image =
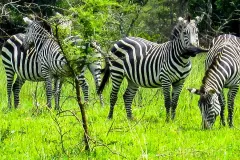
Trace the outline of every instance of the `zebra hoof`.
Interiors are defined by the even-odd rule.
[[[224,121],[223,121],[221,122],[222,126],[224,126],[225,128],[226,124]]]
[[[113,119],[113,116],[108,116],[108,119],[111,120]]]
[[[171,117],[171,120],[174,121],[175,117],[175,115]]]
[[[47,105],[47,108],[51,110],[52,108],[52,106],[51,105]]]
[[[14,107],[16,110],[18,108],[19,104],[15,104]]]
[[[165,121],[167,123],[171,122],[170,121],[169,117],[167,117]]]
[[[8,109],[12,109],[12,105],[8,105]]]
[[[62,110],[58,107],[55,107],[54,110],[58,111]],[[51,108],[50,107],[50,109],[51,109]]]
[[[127,119],[131,121],[135,121],[137,119],[135,118],[131,116],[132,117],[127,117]]]

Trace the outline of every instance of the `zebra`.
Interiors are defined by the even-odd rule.
[[[53,93],[52,86],[52,79],[54,79],[54,83],[55,89],[54,87],[55,99],[55,109],[59,109],[59,97],[61,89],[62,76],[63,77],[65,77],[74,76],[72,71],[68,63],[66,58],[63,54],[56,40],[54,39],[53,34],[51,34],[44,29],[37,21],[33,21],[26,17],[23,17],[24,20],[28,25],[25,35],[25,37],[22,42],[23,48],[29,48],[28,45],[32,43],[34,44],[34,48],[36,52],[36,57],[33,62],[37,63],[37,65],[39,77],[41,77],[40,81],[41,80],[45,81],[46,85],[47,105],[50,109],[51,107],[51,98]]]
[[[14,104],[15,108],[17,108],[19,104],[19,95],[21,88],[25,82],[26,80],[31,81],[44,81],[44,79],[41,75],[40,64],[37,60],[37,56],[35,47],[30,47],[30,49],[24,50],[23,46],[22,44],[26,34],[20,33],[10,37],[3,46],[2,49],[2,60],[5,68],[7,80],[8,107],[10,108],[12,107],[11,94],[11,90],[13,89],[14,100]],[[94,61],[96,65],[95,70],[94,74],[96,83],[100,84],[100,75],[98,67],[102,67],[99,63]],[[84,73],[85,70],[82,70],[80,75],[77,78],[80,80],[80,85],[85,83],[82,83],[85,79],[81,77]],[[57,108],[59,101],[59,97],[55,97],[55,104],[56,102],[55,108]],[[44,24],[42,24],[48,31],[48,32],[52,34],[51,28],[48,26],[44,26]],[[13,83],[15,74],[17,74],[17,77],[14,84]],[[90,70],[94,72],[94,69],[91,64],[88,65],[93,68]],[[88,96],[88,90],[84,91]],[[94,54],[94,56],[95,56],[100,54]],[[56,96],[60,96],[58,93]]]
[[[86,50],[90,47],[94,49],[93,53],[90,53],[93,58],[94,58],[94,61],[85,65],[84,66],[79,75],[77,75],[77,78],[82,89],[84,96],[84,101],[87,102],[88,102],[89,98],[89,85],[87,81],[86,82],[85,73],[86,69],[88,68],[94,78],[96,88],[96,92],[98,90],[101,82],[101,64],[102,54],[96,49],[94,48],[101,48],[99,44],[96,42],[94,42],[83,44],[83,39],[82,39],[78,36],[70,36],[66,38],[65,37],[64,42],[69,42],[73,45],[77,46],[79,48]],[[103,98],[102,94],[99,94],[99,95],[101,106],[104,106]]]
[[[196,21],[189,18],[186,20],[179,16],[177,24],[172,31],[171,37],[170,41],[160,44],[155,43],[138,37],[125,37],[114,44],[108,56],[108,63],[105,70],[105,74],[103,77],[102,82],[97,93],[101,93],[111,73],[112,89],[110,97],[110,110],[108,116],[110,120],[113,116],[114,106],[117,100],[117,95],[121,84],[124,77],[127,77],[128,85],[123,97],[128,119],[132,119],[132,114],[131,105],[134,97],[139,87],[155,88],[162,87],[165,100],[166,116],[166,121],[169,121],[170,113],[171,108],[171,119],[174,119],[179,95],[181,91],[186,77],[188,76],[191,69],[191,64],[190,57],[194,57],[198,53],[206,50],[199,48],[198,33],[197,23],[200,23],[200,17],[196,17]],[[172,99],[170,93],[171,87],[172,85]]]
[[[22,42],[25,37],[25,35],[20,33],[10,37],[4,44],[2,48],[2,61],[4,65],[6,73],[7,81],[8,106],[10,108],[12,107],[11,94],[13,89],[14,97],[14,105],[16,109],[19,103],[19,93],[21,88],[25,81],[26,80],[36,81],[40,81],[43,80],[41,76],[42,75],[39,75],[40,64],[36,61],[37,55],[35,54],[36,52],[34,48],[29,49],[25,51],[23,47],[22,46]],[[17,77],[13,85],[15,72],[17,75]]]
[[[229,127],[233,127],[233,118],[234,104],[234,100],[238,91],[240,80],[240,38],[233,35],[228,34],[224,34],[217,37],[212,40],[211,47],[208,53],[207,57],[205,61],[205,74],[200,89],[192,88],[187,88],[190,92],[201,96],[198,103],[201,113],[202,117],[202,128],[207,129],[212,128],[217,116],[220,114],[221,125],[225,126],[224,112],[225,104],[225,100],[223,92],[223,88],[229,88],[227,101],[228,107],[228,123]]]
[[[14,107],[17,108],[19,104],[19,95],[21,88],[25,82],[26,80],[35,81],[43,81],[43,77],[41,75],[40,68],[40,64],[37,60],[37,57],[35,48],[31,48],[26,50],[24,50],[22,43],[25,37],[25,35],[21,33],[20,33],[10,37],[3,45],[1,54],[2,58],[2,62],[3,62],[6,73],[7,84],[8,106],[8,108],[12,108],[11,91],[13,90],[14,96]],[[39,22],[39,24],[43,26],[49,33],[53,33],[52,32],[50,25],[45,22]],[[17,77],[13,85],[13,83],[15,74],[17,74]]]

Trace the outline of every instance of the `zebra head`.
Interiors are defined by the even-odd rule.
[[[188,88],[189,91],[194,94],[200,95],[200,98],[198,102],[198,105],[201,112],[202,118],[202,127],[205,129],[210,129],[213,125],[215,121],[217,116],[219,115],[221,110],[219,100],[218,95],[215,90],[212,89],[208,91],[206,91],[203,89]]]
[[[193,46],[198,47],[199,47],[198,30],[197,26],[199,18],[197,16],[196,20],[191,20],[189,16],[185,21],[181,16],[178,20],[180,22],[178,22],[181,27],[182,27],[182,32],[181,30],[180,37],[181,41],[184,48],[188,48]]]
[[[174,28],[172,31],[171,38],[169,39],[173,40],[175,40],[174,39],[179,41],[181,48],[182,48],[186,51],[181,54],[188,57],[190,56],[194,56],[198,53],[203,52],[209,51],[208,50],[200,48],[199,46],[198,31],[197,24],[201,21],[202,17],[201,19],[198,15],[195,19],[191,20],[191,18],[189,17],[185,19],[184,19],[181,17],[178,18],[178,23]]]
[[[28,24],[28,27],[26,28],[26,32],[25,36],[23,40],[23,46],[25,50],[29,49],[30,44],[34,43],[33,42],[33,38],[31,36],[33,35],[29,32],[31,32],[31,30],[29,26],[33,23],[33,21],[27,17],[24,17],[23,19],[26,24]]]
[[[51,34],[52,36],[52,31],[50,26],[47,22],[43,21],[39,22],[34,20],[34,21],[28,18],[29,17],[25,17],[23,18],[24,22],[29,26],[26,29],[25,37],[23,41],[23,45],[25,49],[30,47],[29,46],[34,42],[35,39],[42,40],[48,38]]]

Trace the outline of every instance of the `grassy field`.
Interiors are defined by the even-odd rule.
[[[46,100],[43,83],[38,83],[37,100],[38,106],[35,105],[35,100],[34,96],[37,83],[27,82],[23,87],[21,94],[21,104],[19,108],[10,110],[7,107],[6,82],[5,73],[1,63],[0,68],[1,81],[0,104],[0,155],[1,159],[103,159],[239,159],[240,155],[240,115],[238,106],[240,105],[239,94],[237,95],[235,103],[234,122],[235,128],[221,127],[219,117],[217,119],[215,125],[212,130],[202,130],[200,112],[197,105],[198,100],[198,96],[193,96],[185,89],[188,87],[200,87],[204,72],[204,55],[200,55],[192,59],[193,65],[191,74],[187,79],[180,97],[176,118],[173,122],[165,123],[165,111],[161,89],[147,89],[141,88],[135,99],[132,107],[135,120],[131,121],[127,120],[122,97],[126,86],[126,82],[122,85],[117,104],[115,108],[113,120],[108,120],[107,116],[109,109],[109,96],[111,87],[110,83],[104,90],[105,107],[101,107],[97,96],[95,90],[93,79],[88,72],[88,79],[91,86],[90,102],[86,108],[90,136],[91,138],[90,142],[91,152],[84,151],[83,132],[82,126],[79,120],[81,117],[78,106],[74,98],[75,94],[74,88],[70,84],[64,83],[61,101],[61,106],[63,111],[60,114],[53,110],[48,110],[45,105]]]

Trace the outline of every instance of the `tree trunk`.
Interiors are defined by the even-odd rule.
[[[80,93],[80,87],[79,82],[76,78],[75,80],[76,88],[76,94],[79,107],[81,112],[82,118],[82,123],[84,131],[84,138],[85,146],[85,150],[90,150],[89,141],[88,132],[87,119],[86,117],[84,105],[81,100]]]

